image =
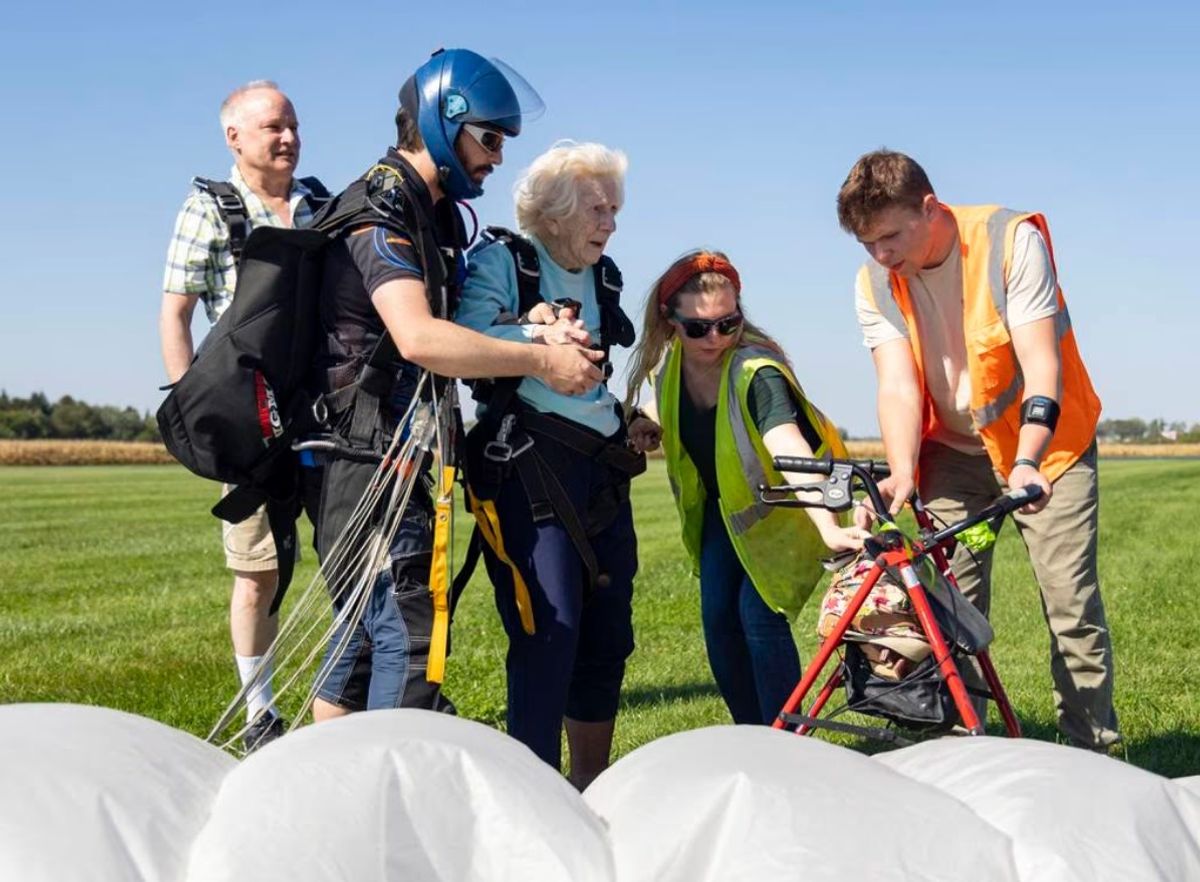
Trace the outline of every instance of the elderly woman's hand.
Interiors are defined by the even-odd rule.
[[[662,430],[658,423],[644,416],[636,416],[630,423],[628,429],[628,445],[638,453],[656,450],[660,446],[662,435]]]
[[[525,314],[524,319],[528,324],[537,325],[553,325],[561,316],[557,314],[553,304],[543,301],[532,308]],[[569,310],[561,310],[562,313],[570,313],[567,318],[574,318],[573,312]]]
[[[530,339],[536,342],[551,344],[573,343],[588,348],[592,343],[592,338],[581,320],[576,318],[576,310],[568,306],[563,306],[543,301],[530,309],[523,318],[523,323],[530,326]]]
[[[581,320],[561,318],[555,323],[547,325],[535,325],[532,330],[532,341],[548,344],[556,344],[573,343],[586,348],[591,346],[592,338]]]

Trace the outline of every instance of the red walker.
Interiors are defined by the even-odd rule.
[[[956,640],[949,640],[935,610],[938,588],[920,577],[919,568],[930,559],[960,599],[946,553],[961,532],[986,521],[995,528],[1006,515],[1042,496],[1036,485],[1012,491],[972,517],[935,531],[932,519],[915,493],[910,500],[921,534],[913,541],[890,525],[866,541],[866,552],[873,557],[873,566],[811,662],[773,724],[774,728],[795,727],[796,734],[804,735],[819,727],[873,737],[896,743],[906,743],[894,732],[818,719],[833,693],[846,682],[846,664],[840,661],[806,711],[800,708],[830,660],[839,652],[848,629],[882,574],[888,570],[897,575],[930,646],[937,677],[945,684],[962,725],[970,735],[984,735],[984,727],[972,703],[956,657]],[[819,506],[839,513],[851,509],[855,490],[865,491],[875,511],[886,511],[875,480],[889,475],[887,465],[868,460],[829,460],[778,456],[773,463],[779,471],[825,475],[825,480],[807,484],[793,484],[759,488],[761,499],[767,504],[802,507]],[[974,641],[957,642],[958,655],[974,655],[987,686],[988,697],[996,703],[1009,737],[1021,737],[1018,722],[985,646],[992,636],[988,626],[986,635]],[[796,492],[821,492],[822,500],[809,502],[796,499]],[[950,598],[949,611],[953,616],[954,598]],[[969,614],[983,619],[972,607]]]

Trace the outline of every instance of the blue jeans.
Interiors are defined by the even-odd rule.
[[[348,623],[342,623],[330,638],[322,668],[329,671],[317,694],[326,701],[351,710],[369,710],[402,707],[436,708],[438,700],[437,686],[425,681],[433,615],[429,581],[432,547],[431,504],[422,489],[416,487],[389,550],[390,565],[375,575],[360,622],[346,635]],[[346,598],[338,597],[333,599],[335,613],[341,610]]]
[[[802,669],[787,617],[770,609],[764,602],[745,571],[730,541],[715,499],[709,499],[705,510],[700,567],[701,614],[708,658],[717,686],[736,724],[772,723],[800,679]]]

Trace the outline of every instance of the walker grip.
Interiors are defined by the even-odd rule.
[[[804,473],[811,474],[828,475],[832,473],[833,463],[829,460],[806,457],[778,456],[773,458],[773,466],[781,472]]]

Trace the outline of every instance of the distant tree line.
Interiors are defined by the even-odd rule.
[[[65,395],[53,403],[41,392],[32,393],[28,398],[11,397],[0,389],[0,439],[91,439],[125,441],[161,441],[154,416],[131,407],[95,406]],[[1098,440],[1105,442],[1146,443],[1200,443],[1200,423],[1168,422],[1161,419],[1120,418],[1102,420],[1097,427]],[[841,433],[844,439],[852,437],[843,429]]]
[[[1185,421],[1168,422],[1162,419],[1121,418],[1101,420],[1097,427],[1097,437],[1099,441],[1109,443],[1167,444],[1175,443],[1200,443],[1200,423],[1193,423],[1189,426]],[[877,440],[877,436],[852,436],[844,429],[840,429],[843,440]]]
[[[53,404],[42,392],[35,392],[28,398],[9,397],[5,391],[0,390],[0,439],[92,439],[122,441],[161,441],[154,415],[147,413],[141,413],[132,407],[94,406],[65,395]]]
[[[1184,421],[1167,422],[1161,419],[1143,420],[1139,418],[1104,419],[1097,425],[1097,436],[1100,441],[1113,442],[1159,444],[1180,443],[1200,443],[1200,423],[1194,423],[1189,426]]]

